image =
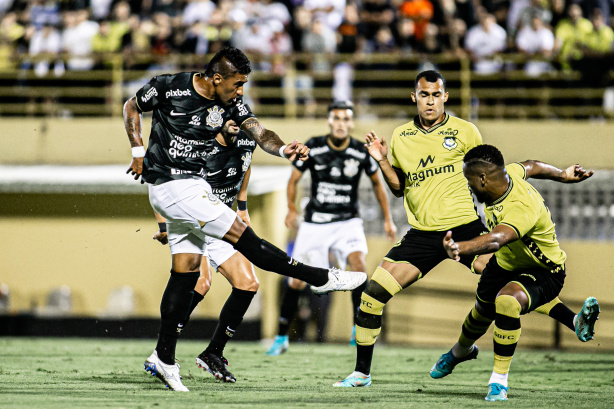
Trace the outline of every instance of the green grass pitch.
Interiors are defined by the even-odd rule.
[[[126,340],[58,338],[0,338],[0,408],[161,408],[206,408],[210,407],[279,408],[467,408],[497,406],[521,408],[614,408],[614,355],[546,351],[518,350],[511,368],[509,402],[484,402],[493,359],[491,350],[481,350],[478,359],[460,364],[450,376],[439,380],[432,380],[427,372],[444,349],[429,349],[377,346],[372,370],[373,387],[350,389],[330,387],[332,383],[343,378],[353,370],[355,353],[350,345],[316,344],[293,344],[287,353],[278,357],[264,356],[265,345],[258,343],[231,342],[225,351],[237,380],[237,384],[223,384],[196,367],[194,361],[207,342],[180,340],[177,352],[184,384],[190,389],[191,393],[172,393],[143,370],[143,363],[155,345],[155,340]]]

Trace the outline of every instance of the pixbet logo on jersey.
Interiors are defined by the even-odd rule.
[[[172,97],[176,97],[191,96],[191,94],[190,90],[181,90],[178,89],[174,90],[170,90],[166,92],[166,98]]]

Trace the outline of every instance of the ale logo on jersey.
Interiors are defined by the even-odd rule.
[[[206,118],[206,125],[212,128],[217,128],[223,124],[223,116],[222,116],[225,110],[217,105],[213,107],[208,109],[209,114]]]

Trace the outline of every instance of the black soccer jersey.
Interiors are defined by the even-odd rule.
[[[143,179],[149,183],[154,183],[159,179],[176,179],[205,176],[205,160],[215,137],[227,120],[232,119],[240,126],[246,119],[254,116],[248,106],[244,104],[240,95],[231,106],[224,107],[216,101],[205,98],[195,90],[193,82],[198,73],[194,72],[185,72],[172,75],[166,74],[155,77],[136,93],[136,101],[140,111],[153,111],[152,129],[144,162]]]
[[[251,162],[253,152],[256,148],[256,143],[242,131],[238,135],[233,146],[224,146],[214,139],[211,150],[207,153],[205,169],[207,182],[212,186],[212,191],[222,202],[231,207],[235,200],[236,196],[240,189],[242,182]]]
[[[358,216],[358,186],[362,169],[369,177],[379,170],[377,163],[371,158],[363,144],[357,140],[351,138],[348,147],[342,150],[338,150],[328,143],[326,135],[309,139],[305,145],[310,148],[309,158],[306,162],[296,161],[292,164],[301,172],[308,170],[311,172],[311,196],[305,210],[305,221],[313,223],[325,223],[350,219]]]

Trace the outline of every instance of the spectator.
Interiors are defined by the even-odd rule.
[[[396,20],[396,11],[390,0],[362,0],[362,6],[360,9],[360,19],[364,27],[364,34],[367,41],[372,42],[377,32],[381,26],[390,26],[394,25]]]
[[[434,8],[432,3],[428,0],[407,0],[409,1],[404,1],[400,7],[400,11],[401,15],[410,19],[414,22],[414,38],[416,43],[420,43],[423,42],[426,35],[427,28],[434,15]]]
[[[34,56],[41,54],[57,55],[61,50],[61,36],[59,32],[54,26],[49,23],[48,22],[34,32],[30,40],[29,55]],[[34,63],[34,71],[37,77],[43,77],[48,74],[50,67],[50,60],[41,60]],[[57,59],[54,64],[54,72],[57,77],[63,75],[65,70],[63,61],[61,59]]]
[[[605,23],[602,12],[599,8],[595,8],[591,19],[592,25],[592,30],[579,39],[582,51],[582,57],[577,63],[577,67],[582,73],[583,82],[587,85],[595,88],[606,87],[610,68],[612,65],[612,48],[614,41],[614,31]]]
[[[79,10],[77,11],[67,11],[64,16],[65,26],[62,36],[62,49],[69,54],[67,64],[67,68],[71,70],[88,70],[92,69],[94,65],[94,61],[91,57],[92,49],[92,39],[98,31],[98,24],[92,21],[88,20],[89,16],[87,10]]]
[[[535,15],[538,15],[544,25],[549,26],[552,19],[552,14],[550,10],[544,6],[541,0],[529,0],[529,4],[527,5],[519,11],[517,19],[514,26],[508,26],[508,33],[515,38],[517,31],[526,26],[530,26],[533,22]]]
[[[197,22],[204,23],[208,22],[215,8],[215,4],[210,0],[188,0],[188,3],[183,11],[182,16],[182,21],[183,25],[187,27],[192,26]]]
[[[32,0],[30,3],[26,11],[29,16],[29,23],[38,29],[39,28],[46,24],[57,26],[61,21],[58,2],[42,0]]]
[[[579,39],[585,37],[593,31],[593,25],[589,20],[582,17],[582,11],[579,5],[572,3],[568,8],[568,18],[562,19],[556,27],[555,36],[556,49],[559,50],[559,60],[563,69],[567,70],[571,69],[571,61],[579,60],[582,56],[582,51],[580,45]]]
[[[353,4],[348,4],[345,8],[345,13],[344,18],[337,30],[337,52],[343,54],[353,54],[362,49],[362,37],[359,30],[359,24],[360,24],[357,5]],[[343,98],[342,100],[351,100],[351,98]]]
[[[549,61],[551,59],[554,46],[554,35],[550,29],[546,27],[542,18],[542,13],[538,12],[534,12],[533,17],[529,26],[525,26],[520,29],[516,38],[516,44],[518,49],[529,57],[525,65],[524,70],[527,75],[533,77],[539,76],[552,70],[552,67]]]
[[[91,12],[92,14],[92,18],[97,21],[108,19],[111,10],[111,6],[114,0],[89,0]]]
[[[310,11],[313,16],[319,20],[332,31],[335,32],[343,20],[345,12],[346,0],[304,0],[303,6]]]
[[[488,13],[483,7],[478,10],[478,16],[479,24],[469,29],[465,38],[465,47],[470,54],[474,64],[474,71],[479,74],[492,74],[500,71],[503,65],[502,61],[497,58],[497,54],[505,50],[507,34],[505,30],[497,24],[493,15]]]
[[[25,35],[25,28],[17,22],[17,15],[14,13],[7,13],[2,19],[0,23],[0,71],[8,70],[16,67],[16,55],[18,52],[18,45],[20,41]]]

